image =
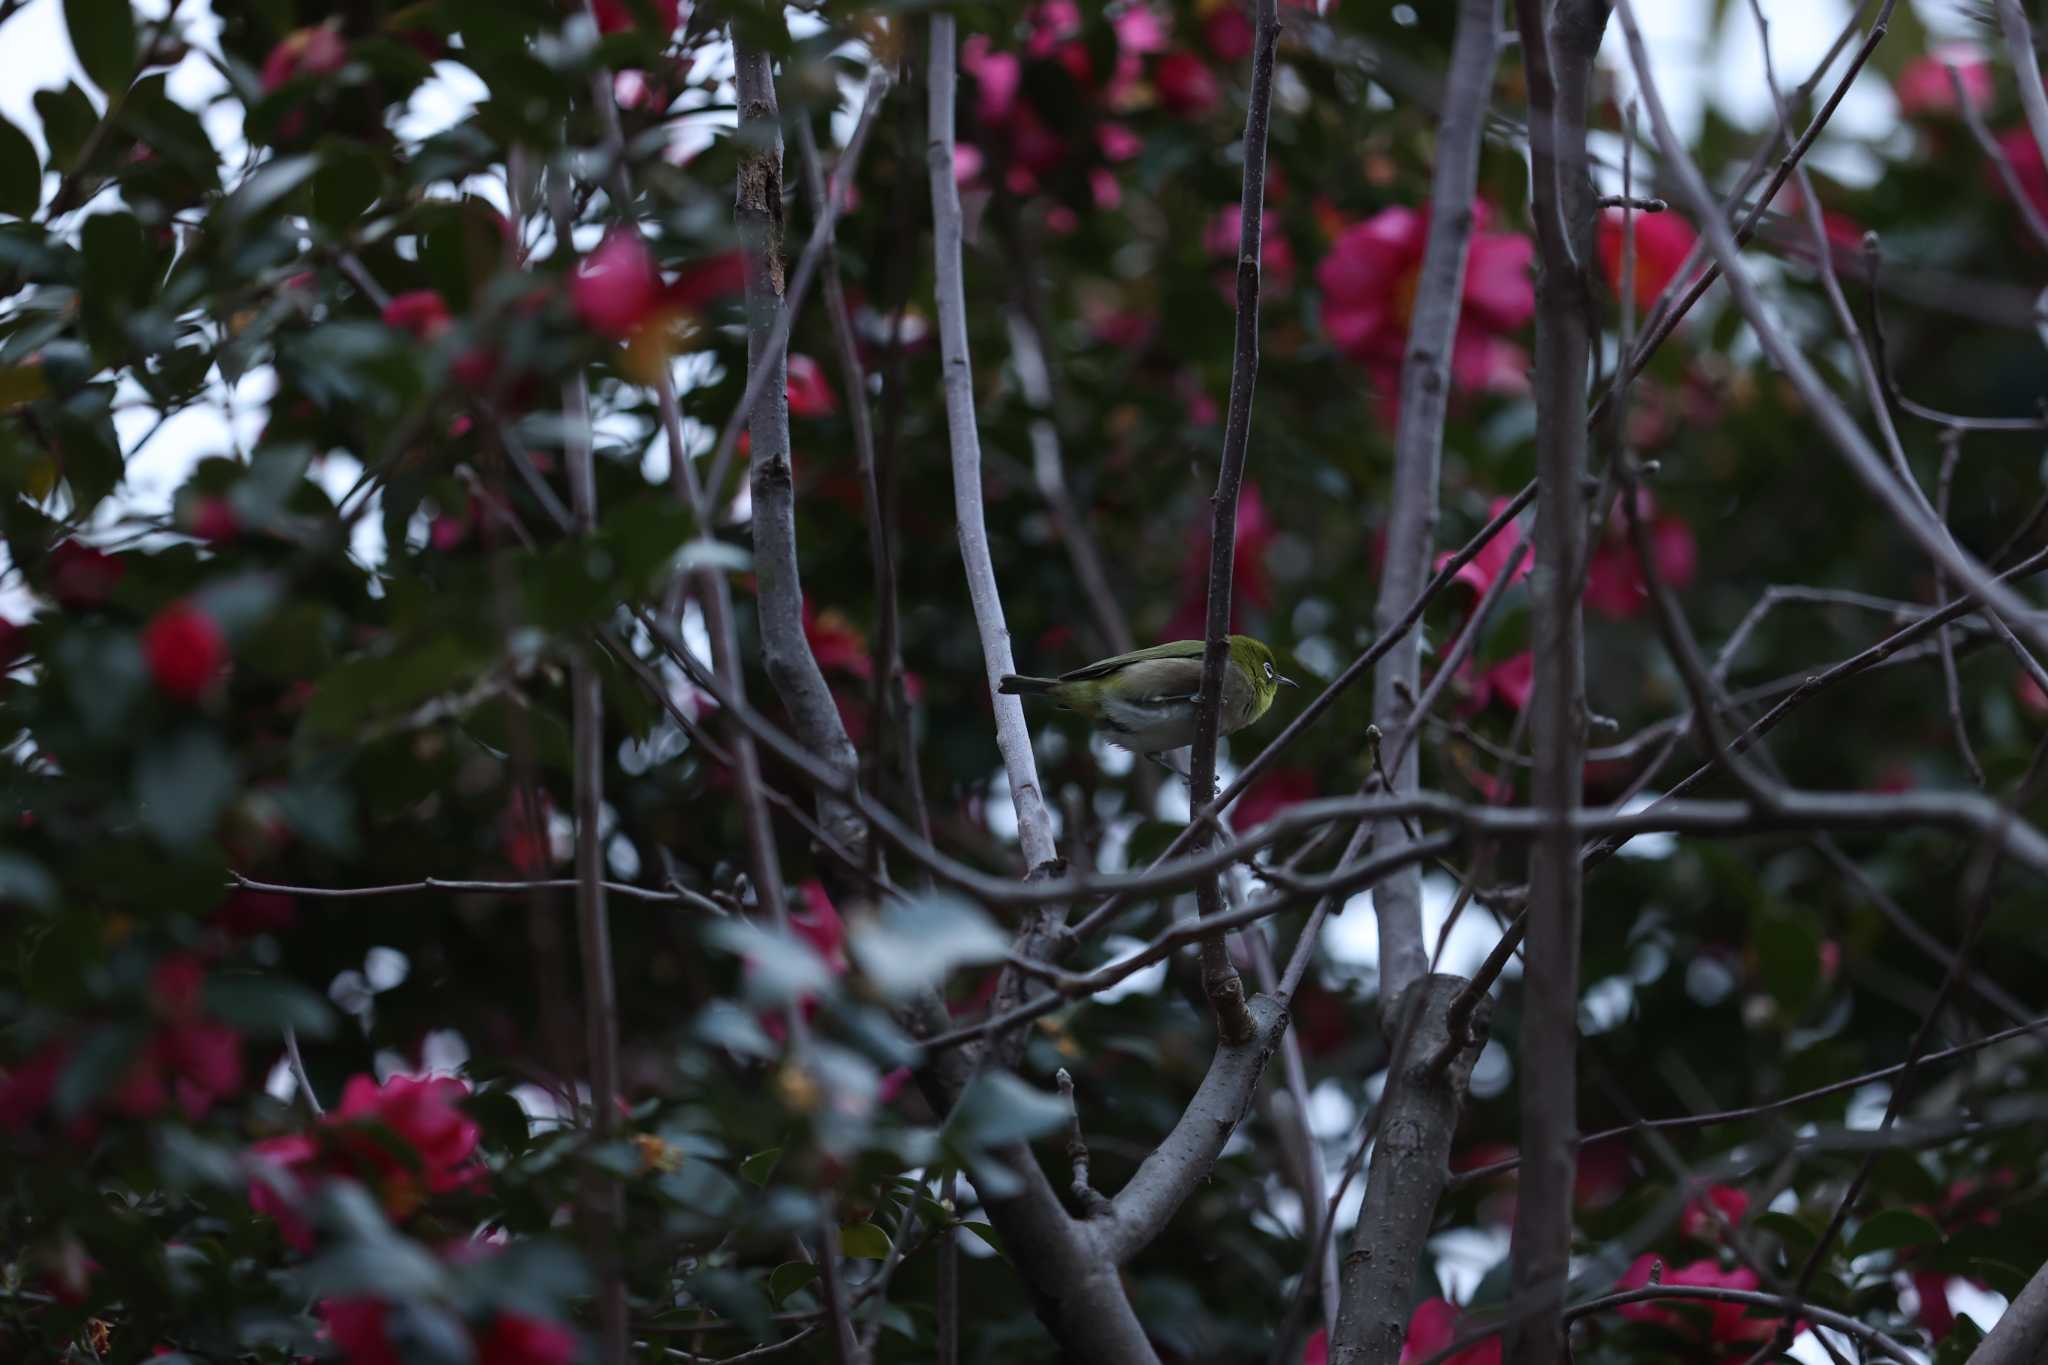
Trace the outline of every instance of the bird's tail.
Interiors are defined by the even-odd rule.
[[[1006,674],[999,679],[997,690],[1001,693],[1015,695],[1029,695],[1050,693],[1059,685],[1056,680],[1038,677]]]

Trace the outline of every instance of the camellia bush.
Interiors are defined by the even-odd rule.
[[[1755,37],[1774,107],[1760,127],[1674,119],[1672,93],[1713,78],[1649,59],[1630,0],[805,4],[599,0],[172,6],[60,0],[79,79],[34,92],[28,124],[0,123],[0,734],[0,1359],[454,1365],[781,1360],[837,1362],[2033,1362],[2048,1356],[2043,1064],[2047,569],[2048,92],[2026,4],[1993,0],[1926,30],[1921,6],[1872,0],[1812,67],[1777,58],[1770,5],[1713,7]],[[1171,640],[1196,641],[1195,744],[1154,764],[1067,713],[994,686]],[[1267,641],[1298,688],[1219,743],[1229,631]]]

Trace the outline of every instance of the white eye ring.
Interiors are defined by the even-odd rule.
[[[1264,675],[1269,681],[1273,679],[1275,675],[1274,665],[1269,661],[1263,664]]]

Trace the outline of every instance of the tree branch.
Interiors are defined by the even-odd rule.
[[[1344,1259],[1341,1305],[1329,1352],[1330,1365],[1394,1365],[1399,1360],[1414,1299],[1413,1281],[1447,1176],[1450,1147],[1473,1064],[1486,1035],[1485,1010],[1457,1044],[1448,1030],[1447,1010],[1464,982],[1458,977],[1434,973],[1410,983],[1398,1004],[1405,1010],[1420,995],[1415,1032],[1401,1053],[1404,1063],[1389,1075],[1377,1117],[1378,1131],[1352,1250]],[[1455,1053],[1451,1066],[1435,1066],[1434,1057],[1448,1048]]]
[[[2035,1273],[1969,1358],[1968,1365],[2036,1365],[2048,1351],[2048,1263],[2044,1263]]]
[[[1216,759],[1226,667],[1232,667],[1228,639],[1231,630],[1237,506],[1247,454],[1259,359],[1259,293],[1266,158],[1275,54],[1279,32],[1277,0],[1254,0],[1255,26],[1250,89],[1244,138],[1239,250],[1236,271],[1236,327],[1229,401],[1216,489],[1212,497],[1205,641],[1195,737],[1190,758],[1190,804],[1197,811],[1212,805],[1216,791]],[[1224,1041],[1239,1044],[1251,1041],[1256,1027],[1244,1004],[1244,988],[1221,934],[1204,939],[1201,950],[1203,984]],[[1222,913],[1222,895],[1216,879],[1208,877],[1196,885],[1198,915],[1206,920]],[[1197,852],[1210,843],[1214,831],[1205,824],[1194,831],[1192,846]]]
[[[1576,1149],[1576,1056],[1582,871],[1576,842],[1563,822],[1581,803],[1586,718],[1582,608],[1576,586],[1587,532],[1581,489],[1586,470],[1588,329],[1594,198],[1587,169],[1585,120],[1593,63],[1607,15],[1603,0],[1554,0],[1546,32],[1540,0],[1516,0],[1531,103],[1532,213],[1537,231],[1537,553],[1531,577],[1534,687],[1530,710],[1533,758],[1531,805],[1557,824],[1535,840],[1530,851],[1531,898],[1519,1069],[1526,1082],[1520,1087],[1524,1168],[1514,1225],[1510,1278],[1515,1296],[1530,1302],[1532,1311],[1508,1332],[1507,1354],[1526,1365],[1552,1365],[1566,1356],[1561,1314],[1567,1283]]]
[[[1430,219],[1402,372],[1394,474],[1384,563],[1374,610],[1375,634],[1387,637],[1423,584],[1434,552],[1444,425],[1452,361],[1471,237],[1480,141],[1499,52],[1496,0],[1461,0],[1432,173]],[[1397,1000],[1429,970],[1421,919],[1421,869],[1413,866],[1388,876],[1373,888],[1373,907],[1378,927],[1382,1027],[1391,1029]],[[1389,734],[1407,729],[1420,679],[1422,644],[1419,632],[1404,632],[1375,669],[1372,716]],[[1390,795],[1419,790],[1421,763],[1402,764],[1396,751]],[[1394,831],[1381,826],[1373,837],[1391,840]]]

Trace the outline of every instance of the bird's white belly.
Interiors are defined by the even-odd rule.
[[[1195,738],[1195,705],[1186,698],[1163,702],[1137,702],[1114,700],[1103,703],[1104,736],[1114,744],[1141,753],[1152,754],[1192,745]]]

